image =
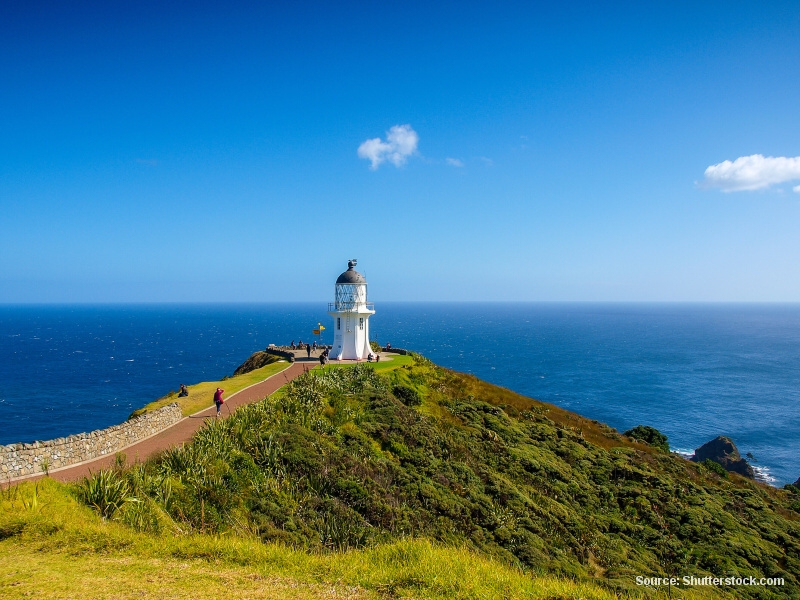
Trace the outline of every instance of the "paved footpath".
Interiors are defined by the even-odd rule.
[[[135,462],[142,462],[150,456],[186,442],[200,429],[207,419],[215,418],[217,408],[213,406],[183,419],[174,425],[154,435],[118,451],[127,457],[128,464]],[[222,416],[226,416],[240,406],[261,400],[292,380],[315,366],[316,361],[306,359],[294,363],[288,368],[261,382],[232,394],[226,399],[222,409]],[[103,469],[111,467],[116,462],[116,454],[112,454],[50,472],[50,478],[61,481],[75,481]],[[12,485],[20,482],[41,479],[44,475],[36,475],[12,481]]]

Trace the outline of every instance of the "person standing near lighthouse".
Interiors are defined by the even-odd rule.
[[[364,276],[355,270],[357,260],[353,259],[348,262],[348,269],[340,275],[336,281],[335,290],[335,302],[329,304],[328,314],[334,318],[334,339],[329,358],[333,360],[362,360],[367,358],[371,352],[369,341],[369,317],[375,313],[374,306],[367,301],[367,282]]]

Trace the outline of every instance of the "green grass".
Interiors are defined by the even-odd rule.
[[[635,575],[655,576],[664,574],[784,576],[790,593],[796,592],[800,570],[800,530],[793,492],[770,488],[733,476],[727,481],[705,468],[631,440],[601,424],[437,366],[415,355],[412,362],[379,372],[369,363],[317,370],[296,379],[269,398],[240,409],[229,418],[207,424],[186,446],[170,450],[151,462],[114,475],[99,475],[86,486],[86,502],[139,530],[234,535],[239,532],[316,553],[356,550],[369,552],[413,538],[430,538],[449,548],[464,549],[490,560],[531,572],[603,585],[624,594],[636,594]],[[117,511],[121,488],[138,500]],[[739,596],[781,597],[775,590],[750,590]]]
[[[188,416],[207,408],[213,405],[213,396],[217,387],[225,388],[225,398],[229,397],[234,393],[264,380],[271,376],[281,372],[291,365],[287,362],[276,362],[242,375],[218,381],[201,382],[196,384],[187,386],[189,395],[181,398],[174,391],[160,398],[133,412],[131,417],[133,417],[155,410],[173,402],[178,402],[182,412],[183,416]]]
[[[178,397],[177,392],[173,391],[135,411],[130,416],[134,417],[155,410],[173,402],[177,402],[181,408],[183,416],[188,416],[205,409],[213,405],[213,394],[217,387],[222,387],[226,392],[226,397],[230,397],[234,393],[259,382],[288,368],[290,363],[282,361],[270,364],[245,374],[223,380],[203,382],[187,386],[189,395],[182,398]],[[395,355],[389,360],[383,360],[378,363],[373,363],[373,368],[379,372],[387,372],[413,363],[412,357],[408,355]],[[355,366],[351,364],[338,365],[330,363],[325,369],[346,368]],[[309,367],[314,367],[314,363],[309,363]]]
[[[579,582],[552,576],[534,576],[479,555],[463,547],[447,547],[425,539],[406,539],[366,550],[320,554],[299,551],[279,544],[264,544],[247,534],[215,536],[171,532],[158,535],[138,533],[114,521],[105,520],[76,500],[69,487],[48,479],[37,483],[26,483],[4,491],[0,507],[0,592],[2,598],[189,598],[201,600],[215,598],[383,598],[392,597],[437,599],[520,598],[580,598],[604,600],[618,597],[590,582]]]
[[[372,365],[372,368],[377,372],[383,373],[410,365],[414,363],[412,355],[392,355],[390,358],[383,354],[381,362],[366,363]],[[352,363],[338,364],[335,360],[327,364],[325,369],[346,368],[356,366]]]
[[[635,575],[748,575],[787,578],[784,588],[697,588],[672,590],[675,598],[779,598],[800,596],[800,494],[793,488],[778,490],[732,475],[726,480],[713,471],[628,438],[602,424],[435,365],[416,355],[383,364],[334,365],[305,374],[264,400],[241,408],[224,420],[211,420],[186,444],[138,465],[106,472],[70,488],[49,481],[10,488],[0,496],[0,596],[23,597],[23,593],[52,597],[155,597],[166,585],[173,597],[530,598],[666,598],[668,593],[634,585]]]
[[[387,360],[388,357],[382,357],[382,361],[373,364],[373,368],[378,372],[382,373],[400,368],[404,366],[413,364],[413,357],[410,355],[392,355],[391,360]]]

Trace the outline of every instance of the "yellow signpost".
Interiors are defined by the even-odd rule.
[[[321,334],[325,329],[325,328],[322,324],[318,322],[318,328],[313,330],[313,335],[319,336],[318,337],[318,346],[321,346]]]

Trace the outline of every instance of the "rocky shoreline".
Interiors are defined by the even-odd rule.
[[[719,465],[727,471],[739,474],[750,479],[755,479],[755,473],[751,465],[739,454],[738,450],[732,440],[725,436],[718,436],[695,450],[695,454],[689,460],[699,463],[709,460]]]

